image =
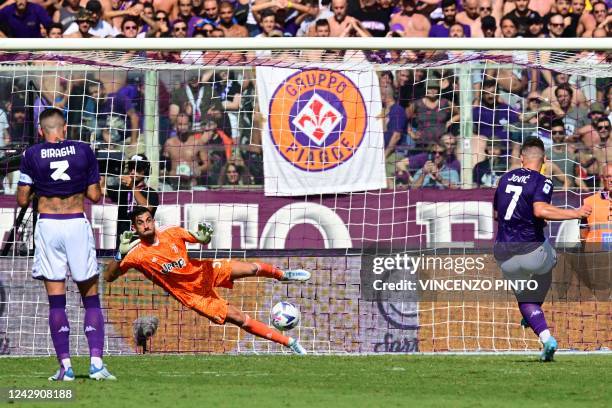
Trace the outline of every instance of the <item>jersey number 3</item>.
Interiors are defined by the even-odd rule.
[[[505,215],[503,220],[510,220],[517,205],[519,197],[522,192],[523,188],[522,186],[511,185],[507,185],[504,192],[513,194],[512,198],[509,204]]]
[[[55,181],[61,180],[66,181],[71,180],[70,176],[66,173],[69,167],[69,162],[66,160],[62,160],[60,161],[56,161],[50,162],[50,168],[56,170],[51,174],[51,178]]]

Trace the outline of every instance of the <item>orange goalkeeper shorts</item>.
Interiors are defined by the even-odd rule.
[[[224,324],[226,318],[228,306],[228,301],[220,297],[215,288],[220,287],[233,289],[233,282],[231,279],[232,261],[228,260],[217,260],[204,259],[200,260],[192,260],[193,266],[199,266],[202,276],[193,292],[185,293],[187,298],[184,303],[193,310],[218,324]]]

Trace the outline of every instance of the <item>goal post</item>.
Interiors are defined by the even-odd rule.
[[[400,253],[415,259],[448,259],[456,270],[457,259],[482,258],[483,269],[464,276],[479,279],[501,276],[489,249],[494,239],[493,188],[500,173],[517,165],[517,149],[525,138],[534,135],[543,138],[552,158],[548,170],[555,183],[554,205],[575,207],[597,187],[596,169],[582,147],[573,150],[554,140],[552,115],[561,109],[554,87],[569,88],[574,98],[576,117],[562,123],[568,137],[590,123],[591,111],[612,79],[612,39],[520,39],[310,38],[161,39],[0,39],[0,109],[9,108],[11,147],[20,150],[34,138],[37,112],[47,106],[60,106],[68,119],[69,137],[93,144],[108,190],[123,191],[120,178],[134,153],[145,154],[152,165],[147,183],[161,192],[156,218],[159,225],[177,224],[189,229],[202,221],[213,223],[216,233],[208,248],[190,247],[192,256],[264,260],[284,268],[311,269],[314,279],[303,285],[288,285],[257,279],[243,281],[221,295],[256,319],[268,322],[271,305],[285,299],[300,306],[303,323],[292,332],[311,353],[534,351],[540,346],[534,334],[520,326],[520,316],[509,290],[490,298],[467,293],[457,298],[440,291],[417,299],[406,297],[383,298],[366,293],[375,284],[365,272],[374,257]],[[280,348],[241,333],[236,327],[214,325],[181,305],[134,271],[110,285],[101,283],[107,328],[106,352],[117,354],[138,352],[131,328],[137,317],[158,317],[160,327],[147,348],[151,352],[282,352]],[[4,180],[4,194],[0,195],[0,226],[13,251],[0,259],[0,345],[0,354],[43,355],[54,353],[47,329],[46,295],[40,283],[31,279],[32,215],[18,217],[14,202],[15,171]],[[560,262],[555,272],[555,285],[544,306],[561,348],[592,351],[610,348],[611,304],[581,271],[584,260],[562,250],[578,243],[578,224],[555,222],[546,231],[559,248]],[[117,205],[108,200],[87,207],[101,261],[116,247]],[[86,353],[86,341],[79,328],[83,318],[77,288],[69,284],[68,311],[72,324],[71,343],[74,353]],[[438,155],[446,159],[448,179],[443,183],[419,177],[428,162],[436,162]],[[439,264],[422,275],[431,281],[455,278],[455,270]],[[351,92],[328,91],[337,75]],[[331,178],[331,170],[344,173],[345,185]],[[486,174],[474,170],[480,162],[489,166]],[[231,179],[234,168],[241,178]],[[396,147],[387,151],[391,139]]]

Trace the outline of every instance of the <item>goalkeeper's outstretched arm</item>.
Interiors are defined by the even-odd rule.
[[[123,257],[131,250],[140,243],[140,239],[133,240],[134,232],[130,230],[123,232],[120,237],[120,242],[119,247],[114,259],[109,262],[103,274],[105,281],[112,282],[125,273],[121,271],[120,267],[120,263]]]
[[[125,273],[120,268],[120,264],[117,260],[113,259],[108,262],[106,268],[103,273],[104,280],[107,282],[112,282],[114,281]]]

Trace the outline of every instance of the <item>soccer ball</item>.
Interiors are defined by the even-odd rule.
[[[271,311],[271,316],[272,324],[277,330],[283,331],[290,330],[298,326],[300,319],[300,312],[298,308],[293,304],[288,302],[279,302],[274,305]]]

